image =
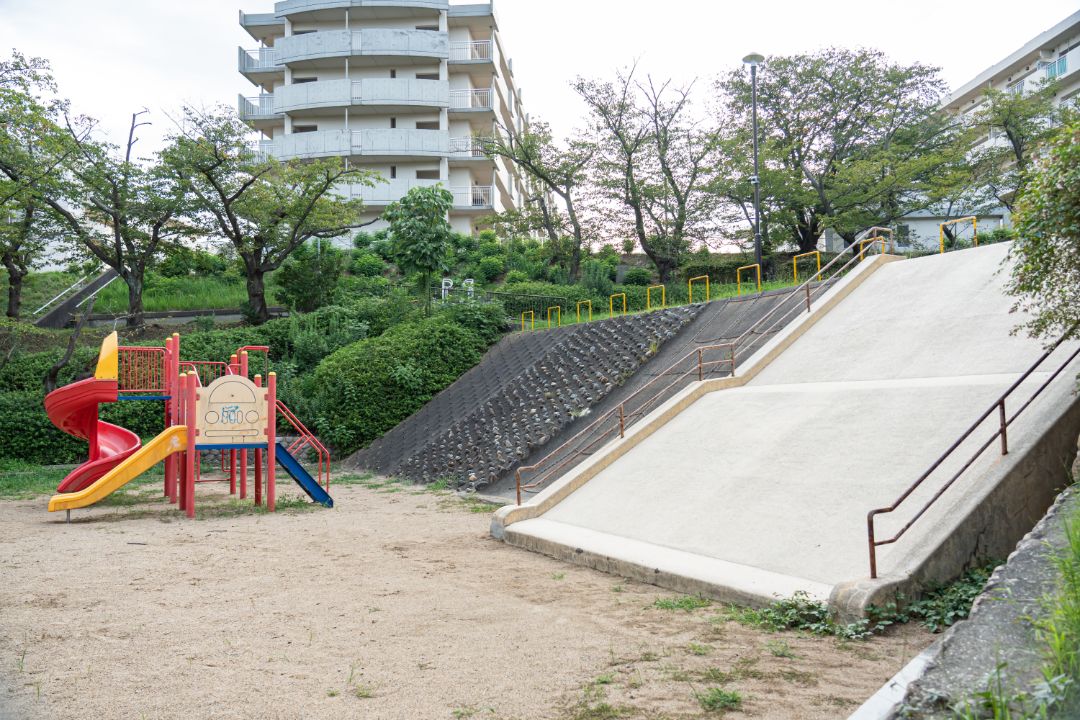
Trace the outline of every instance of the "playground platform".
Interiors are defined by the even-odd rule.
[[[1076,343],[1061,344],[1038,369],[1028,372],[1044,353],[1043,344],[1011,331],[1021,321],[1004,290],[1008,244],[908,260],[878,255],[830,287],[816,307],[791,323],[741,365],[736,378],[695,382],[528,502],[501,508],[493,520],[492,533],[508,543],[685,592],[698,592],[731,601],[760,604],[801,591],[854,615],[894,591],[953,576],[975,558],[1004,557],[1050,506],[1080,429],[1080,402],[1073,391],[1080,366]],[[1000,396],[1020,381],[1005,403],[1009,416],[1034,397],[1007,429],[1008,455],[999,454],[997,439],[951,482],[951,478],[1000,426],[996,410],[892,511],[875,516],[875,538],[880,541],[905,530],[896,542],[875,546],[875,569],[869,566],[868,511],[891,506]]]

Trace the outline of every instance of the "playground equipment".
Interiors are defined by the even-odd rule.
[[[945,226],[962,223],[971,222],[973,229],[973,243],[974,247],[978,247],[977,223],[977,217],[973,216],[969,216],[943,222],[939,226],[939,253],[945,253]]]
[[[755,263],[737,268],[736,274],[737,280],[737,295],[741,297],[741,274],[743,270],[756,269],[756,282],[757,292],[761,293],[761,269],[760,264]]]
[[[219,451],[223,468],[228,453],[230,493],[236,494],[238,476],[240,499],[247,498],[248,452],[254,452],[254,503],[263,504],[263,474],[266,478],[266,507],[274,512],[276,503],[276,466],[279,462],[312,500],[331,508],[334,502],[328,493],[330,478],[329,452],[276,396],[276,373],[267,372],[265,388],[261,373],[249,378],[249,353],[268,353],[268,346],[244,346],[228,361],[180,361],[180,334],[168,338],[164,347],[122,347],[115,331],[103,340],[94,376],[54,390],[45,398],[45,409],[51,421],[62,431],[89,441],[89,460],[72,471],[60,484],[47,509],[52,512],[80,508],[96,503],[164,460],[164,495],[189,516],[194,517],[194,484],[201,482],[201,453]],[[143,446],[136,433],[98,419],[100,404],[121,401],[164,401],[165,430]],[[288,446],[277,442],[276,430],[279,414],[293,427],[299,437]],[[318,456],[316,479],[296,461],[296,454],[307,448]]]

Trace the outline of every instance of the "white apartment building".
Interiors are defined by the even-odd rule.
[[[1058,89],[1055,99],[1056,104],[1076,103],[1080,94],[1080,10],[1029,41],[1020,48],[955,91],[943,103],[942,108],[953,115],[962,115],[977,112],[984,101],[984,93],[988,88],[1020,94],[1028,94],[1039,88],[1047,79],[1057,79]],[[923,246],[937,247],[940,222],[970,214],[963,208],[953,208],[948,219],[943,213],[930,210],[912,214],[900,223],[906,226],[906,235]],[[984,210],[978,214],[978,224],[980,232],[1012,224],[1007,208],[1001,207],[988,212]],[[981,144],[1006,142],[1005,138],[986,135]],[[970,225],[963,236],[970,238]]]
[[[527,122],[509,59],[504,52],[492,3],[451,5],[447,0],[282,0],[271,13],[240,13],[240,24],[259,45],[253,49],[239,48],[239,72],[260,89],[257,96],[239,98],[240,117],[262,135],[261,149],[280,160],[340,156],[349,164],[375,170],[384,181],[374,187],[344,186],[341,191],[366,202],[368,220],[377,219],[386,206],[416,186],[441,184],[455,195],[450,221],[458,232],[473,233],[483,216],[519,207],[523,202],[521,178],[509,161],[485,157],[483,144],[502,127],[523,128]],[[379,220],[371,230],[386,226]]]

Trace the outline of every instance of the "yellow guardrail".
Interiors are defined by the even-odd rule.
[[[857,243],[859,248],[859,257],[860,261],[864,259],[865,245],[881,242],[881,254],[886,254],[887,250],[886,238],[882,237],[875,237],[873,238],[869,238],[862,240]]]
[[[817,250],[813,250],[805,253],[794,255],[792,259],[793,263],[793,281],[796,285],[798,282],[798,267],[797,263],[800,258],[807,257],[812,255],[816,257],[816,269],[817,273],[820,273],[821,267],[821,252]]]
[[[761,269],[760,264],[755,263],[737,268],[737,295],[741,296],[741,274],[743,270],[747,270],[752,268],[756,269],[756,280],[757,292],[761,293]]]
[[[614,299],[621,296],[622,300],[622,313],[623,315],[627,314],[627,300],[626,293],[615,293],[610,296],[609,301],[609,317],[614,317]]]
[[[691,305],[693,302],[693,286],[694,282],[701,281],[703,280],[705,284],[706,296],[706,302],[710,301],[710,282],[708,274],[694,277],[688,279],[688,301]]]
[[[973,216],[969,216],[944,222],[939,225],[939,253],[945,253],[945,235],[944,230],[945,226],[961,223],[971,222],[973,226],[973,245],[978,248],[977,221],[977,217]]]
[[[557,311],[556,313],[557,323],[556,327],[561,326],[561,306],[552,306],[547,308],[547,327],[551,329],[552,312],[553,310]]]
[[[588,321],[591,322],[592,320],[592,305],[591,300],[583,300],[577,302],[576,309],[576,318],[577,322],[581,322],[581,315],[580,311],[582,305],[588,305]]]
[[[655,285],[647,287],[647,305],[646,310],[651,310],[651,291],[655,289],[659,289],[661,293],[661,308],[666,307],[666,286],[662,285]]]
[[[535,315],[534,311],[530,310],[522,312],[521,319],[521,323],[522,331],[526,330],[525,329],[525,317],[526,315],[530,316],[531,324],[529,329],[535,329]]]

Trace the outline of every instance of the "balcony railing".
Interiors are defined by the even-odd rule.
[[[493,45],[491,40],[451,42],[449,59],[452,61],[484,61],[492,59]]]
[[[416,179],[410,180],[394,179],[387,182],[382,182],[372,186],[351,184],[342,188],[344,194],[350,198],[358,198],[370,205],[385,205],[398,200],[404,196],[414,187],[430,187],[438,184],[440,180],[422,180]]]
[[[250,97],[239,96],[239,115],[242,120],[251,120],[257,118],[271,117],[275,114],[274,105],[274,94],[264,93],[258,96]]]
[[[492,198],[493,198],[492,186],[479,186],[475,185],[466,187],[454,187],[450,189],[454,197],[454,206],[458,208],[472,208],[487,209],[493,206]]]
[[[449,150],[452,155],[462,157],[482,158],[486,157],[491,150],[494,144],[494,139],[490,137],[474,136],[465,136],[463,137],[454,137],[450,138]]]
[[[450,109],[492,109],[492,92],[490,88],[485,89],[453,90],[450,93]]]
[[[277,49],[270,47],[261,47],[254,49],[239,49],[239,63],[241,72],[264,72],[282,69],[278,61]]]

